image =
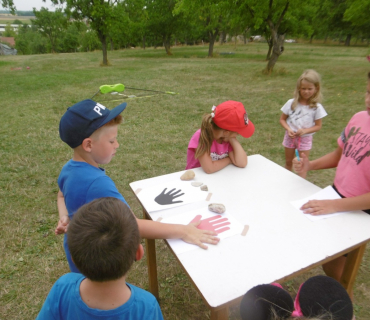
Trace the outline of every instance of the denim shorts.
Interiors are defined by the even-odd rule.
[[[308,136],[300,137],[293,138],[289,137],[288,133],[286,130],[284,137],[283,143],[282,143],[284,147],[288,148],[297,149],[300,151],[307,151],[311,149],[312,147],[313,136],[312,135]]]

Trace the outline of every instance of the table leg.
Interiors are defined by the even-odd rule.
[[[225,308],[217,310],[215,310],[211,309],[211,315],[210,319],[213,320],[228,320],[229,318],[229,309],[230,308],[226,307]]]
[[[147,259],[148,272],[149,282],[149,290],[159,301],[159,293],[158,286],[157,271],[156,252],[155,243],[155,239],[145,239],[146,247],[147,253],[146,251]],[[146,219],[150,220],[149,216],[145,210],[143,210],[144,216]]]
[[[341,277],[340,282],[344,287],[347,291],[352,298],[353,294],[353,287],[355,280],[358,271],[366,248],[366,244],[365,244],[348,253],[342,276]]]

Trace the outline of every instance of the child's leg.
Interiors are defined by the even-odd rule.
[[[295,155],[295,149],[291,148],[289,148],[285,147],[285,156],[286,160],[285,167],[286,169],[292,171],[292,161]]]
[[[313,138],[312,136],[307,136],[305,137],[299,137],[297,143],[297,148],[300,154],[303,153],[304,153],[307,158],[308,159],[309,159],[310,149],[311,151]],[[303,178],[306,178],[307,172],[306,172],[300,176]]]
[[[294,157],[295,153],[295,139],[290,137],[289,136],[287,131],[286,130],[284,137],[282,145],[285,147],[285,157],[286,159],[285,168],[291,171],[292,171],[292,161]]]

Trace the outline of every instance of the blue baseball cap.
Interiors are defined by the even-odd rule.
[[[59,128],[59,132],[61,140],[68,144],[71,148],[75,148],[82,144],[83,140],[89,137],[98,129],[119,115],[126,107],[127,103],[123,103],[110,110],[101,104],[90,99],[86,99],[75,104],[67,109],[67,110],[60,120]]]

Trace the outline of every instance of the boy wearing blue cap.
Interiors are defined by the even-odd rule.
[[[99,164],[108,164],[112,159],[119,145],[117,141],[118,126],[122,120],[121,112],[127,107],[125,102],[110,110],[97,102],[88,99],[77,103],[68,109],[61,119],[59,127],[60,138],[73,149],[73,158],[65,164],[58,178],[59,191],[58,200],[59,221],[55,233],[62,234],[67,232],[69,221],[81,206],[98,198],[107,197],[117,198],[126,203],[124,198],[117,189],[112,179],[106,175],[104,169],[100,168]],[[161,239],[180,238],[186,242],[195,244],[204,249],[208,248],[204,243],[216,244],[219,240],[215,237],[216,233],[211,231],[196,229],[197,224],[181,225],[172,225],[141,219],[137,219],[140,234],[142,238]],[[72,260],[68,246],[66,233],[64,240],[64,248],[71,271],[79,272]]]
[[[134,261],[140,260],[144,253],[143,248],[140,242],[140,237],[136,219],[126,204],[116,198],[108,197],[95,200],[83,206],[78,210],[70,224],[68,232],[68,244],[74,261],[82,274],[78,273],[68,273],[59,278],[50,291],[36,320],[46,320],[50,319],[59,320],[77,319],[100,320],[106,319],[113,320],[125,319],[140,320],[164,320],[156,298],[150,293],[126,282],[126,275]]]

